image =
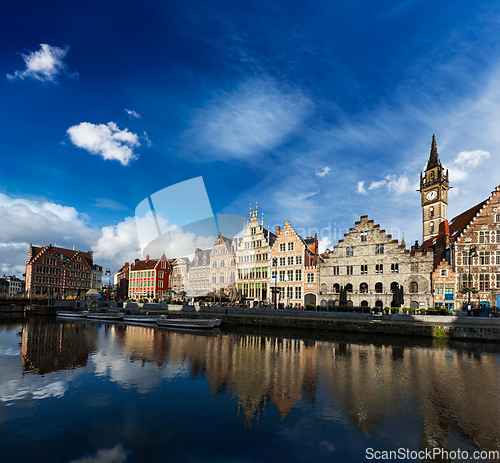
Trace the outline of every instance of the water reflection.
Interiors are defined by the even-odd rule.
[[[182,376],[193,378],[207,378],[212,396],[231,395],[237,400],[238,408],[234,413],[243,413],[248,429],[257,421],[264,408],[269,406],[278,410],[283,422],[301,405],[314,407],[321,402],[323,419],[344,422],[367,436],[404,417],[420,420],[420,435],[415,447],[452,449],[452,435],[459,435],[480,450],[500,450],[500,347],[493,345],[471,347],[463,344],[428,347],[406,343],[402,340],[387,345],[333,340],[308,340],[285,337],[223,333],[200,335],[146,327],[70,321],[47,323],[27,323],[22,332],[22,370],[41,374],[59,370],[93,366],[95,375],[105,377],[125,388],[135,388],[143,394],[160,387],[163,381]],[[55,383],[33,393],[34,398],[57,397],[64,393],[65,383]]]

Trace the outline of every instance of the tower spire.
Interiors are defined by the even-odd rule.
[[[438,166],[442,167],[439,157],[436,143],[435,136],[433,133],[432,139],[430,155],[429,160],[427,164],[426,171]]]

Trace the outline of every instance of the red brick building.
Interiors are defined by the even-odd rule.
[[[91,287],[93,264],[93,256],[92,251],[84,252],[55,247],[50,245],[43,247],[37,247],[30,245],[26,269],[26,290],[29,297],[45,297],[49,295],[56,298],[73,297],[83,297]]]
[[[149,259],[149,255],[145,260],[136,259],[130,267],[129,274],[129,280],[128,297],[135,300],[143,298],[160,300],[166,297],[169,287],[171,269],[171,265],[164,253],[159,259]]]
[[[127,261],[124,266],[120,270],[113,275],[115,275],[116,289],[116,300],[122,301],[128,297],[129,287],[129,277],[130,265]]]

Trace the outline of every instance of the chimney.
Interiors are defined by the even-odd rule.
[[[277,226],[275,229],[275,235],[278,236],[280,235],[281,230],[280,226]]]

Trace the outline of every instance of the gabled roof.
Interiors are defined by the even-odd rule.
[[[485,200],[469,209],[452,219],[449,223],[449,240],[448,244],[455,242],[460,235],[467,226],[474,218],[486,203],[489,200]],[[421,250],[430,248],[435,244],[437,240],[440,235],[436,235],[422,243],[420,247]]]
[[[131,271],[146,270],[150,270],[155,268],[158,262],[158,259],[150,259],[148,260],[142,260],[136,261],[133,265],[132,263]]]
[[[40,247],[31,246],[31,259],[28,259],[27,265],[35,260],[42,252],[48,249],[52,250],[56,253],[56,257],[60,257],[61,254],[71,261],[77,254],[83,255],[82,256],[87,262],[90,267],[93,267],[93,253],[90,251],[86,252],[71,250],[63,248],[56,247],[49,245],[50,246]]]

